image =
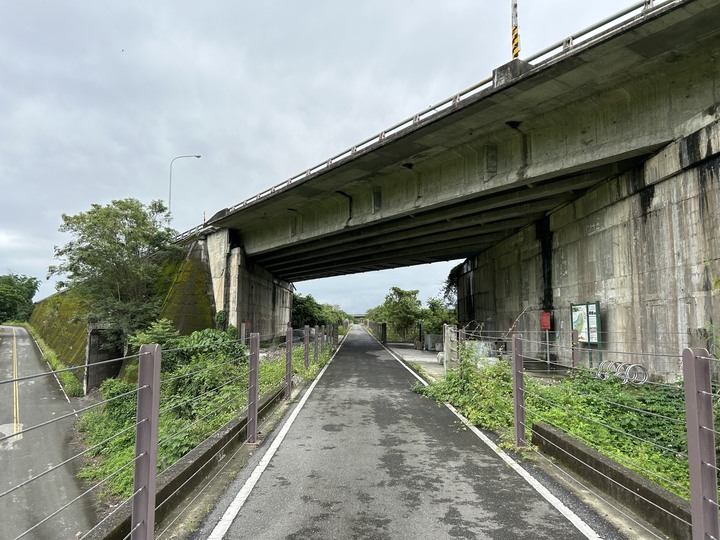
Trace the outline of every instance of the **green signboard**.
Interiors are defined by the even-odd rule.
[[[599,302],[577,304],[571,304],[571,320],[573,329],[578,331],[578,338],[579,342],[591,344],[598,344],[600,340],[601,325],[600,320],[600,307]]]

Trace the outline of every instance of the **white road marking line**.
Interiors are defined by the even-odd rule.
[[[574,525],[586,538],[596,540],[601,540],[602,537],[596,532],[576,514],[546,488],[527,471],[516,462],[475,426],[471,425],[469,421],[451,405],[446,403],[446,407],[450,410],[478,437],[529,484],[544,498]]]
[[[308,389],[280,431],[277,436],[252,473],[223,515],[209,536],[207,540],[222,540],[240,511],[250,494],[262,475],[287,434],[302,408],[334,358],[337,354],[345,340],[343,340],[327,364],[323,368]]]
[[[534,489],[564,516],[582,533],[589,539],[600,540],[601,538],[595,531],[576,514],[546,488],[527,471],[496,445],[489,438],[470,422],[450,404],[446,403],[446,407],[458,417],[461,421],[467,427],[504,461],[530,485]],[[427,387],[428,383],[414,371],[392,351],[378,341],[383,348],[396,360],[400,363],[422,383]]]

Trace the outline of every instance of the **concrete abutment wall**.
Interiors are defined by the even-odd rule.
[[[258,265],[252,263],[240,247],[232,247],[229,230],[223,229],[210,234],[207,238],[208,257],[215,301],[217,311],[225,310],[228,316],[228,323],[238,328],[242,322],[249,323],[250,331],[260,333],[263,338],[271,336],[282,335],[290,318],[292,303],[292,284],[278,279]]]
[[[720,276],[720,121],[716,120],[705,127],[666,146],[640,166],[607,179],[570,204],[549,213],[549,227],[529,227],[466,262],[459,281],[458,304],[460,323],[478,322],[486,330],[507,331],[519,315],[516,331],[540,331],[539,312],[542,307],[553,309],[554,329],[562,333],[559,339],[568,348],[571,329],[570,303],[600,301],[604,348],[647,353],[678,354],[687,346],[707,346],[708,326],[720,321],[720,299],[713,296],[712,282]],[[680,374],[680,359],[650,357],[638,360],[661,379],[675,380]]]

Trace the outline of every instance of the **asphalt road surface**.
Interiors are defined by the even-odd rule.
[[[72,412],[73,409],[53,376],[49,375],[28,380],[12,382],[16,378],[50,371],[47,365],[41,358],[31,337],[25,329],[18,327],[0,326],[0,438],[11,437],[0,441],[0,494],[5,493],[14,487],[72,457],[75,453],[70,444],[74,416],[22,434],[14,434],[31,427]],[[13,539],[21,535],[82,493],[74,475],[75,471],[72,465],[66,465],[6,495],[0,495],[0,539]],[[53,518],[22,537],[32,539],[73,539],[79,531],[86,532],[93,526],[94,519],[88,498],[84,497]]]
[[[268,539],[438,539],[450,538],[513,539],[525,538],[542,539],[622,538],[615,530],[570,495],[553,486],[552,503],[515,470],[447,408],[413,392],[416,377],[362,329],[355,326],[315,386],[311,386],[256,454],[242,475],[198,530],[194,538]]]

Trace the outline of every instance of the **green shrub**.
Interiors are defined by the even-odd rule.
[[[226,332],[211,329],[199,331],[177,340],[177,350],[163,353],[160,411],[158,461],[161,470],[171,465],[247,408],[248,360],[244,346],[238,343],[230,329]],[[98,482],[110,476],[133,459],[136,415],[136,384],[124,380],[108,379],[102,384],[100,390],[105,403],[84,413],[76,426],[86,446],[100,445],[90,453],[80,473],[80,477],[90,482]],[[258,374],[260,395],[264,395],[281,385],[285,376],[285,353],[273,361],[261,361]],[[311,363],[306,371],[304,367],[303,346],[293,348],[293,371],[295,380],[311,380],[330,359],[333,350],[329,346],[320,352],[318,364]],[[129,466],[108,480],[100,495],[102,499],[128,497],[132,492],[133,468]],[[145,335],[156,331],[165,332],[157,327]]]
[[[532,423],[538,421],[547,423],[568,433],[607,456],[684,498],[689,498],[689,480],[683,391],[680,385],[624,385],[618,378],[598,379],[592,371],[580,369],[555,384],[542,383],[531,377],[525,378],[527,436],[529,441]],[[416,391],[439,401],[452,403],[472,424],[497,432],[505,442],[509,442],[513,423],[512,374],[510,363],[506,361],[476,365],[477,359],[465,350],[461,354],[460,369],[448,373],[445,378],[426,387],[417,384]]]
[[[49,347],[33,327],[26,323],[20,323],[20,325],[27,329],[31,333],[42,353],[44,358],[50,366],[52,370],[57,371],[64,370],[68,368],[65,364],[61,362],[54,350]],[[84,371],[81,369],[70,371],[61,371],[57,376],[65,392],[69,396],[78,397],[84,394],[83,386],[79,379]]]

